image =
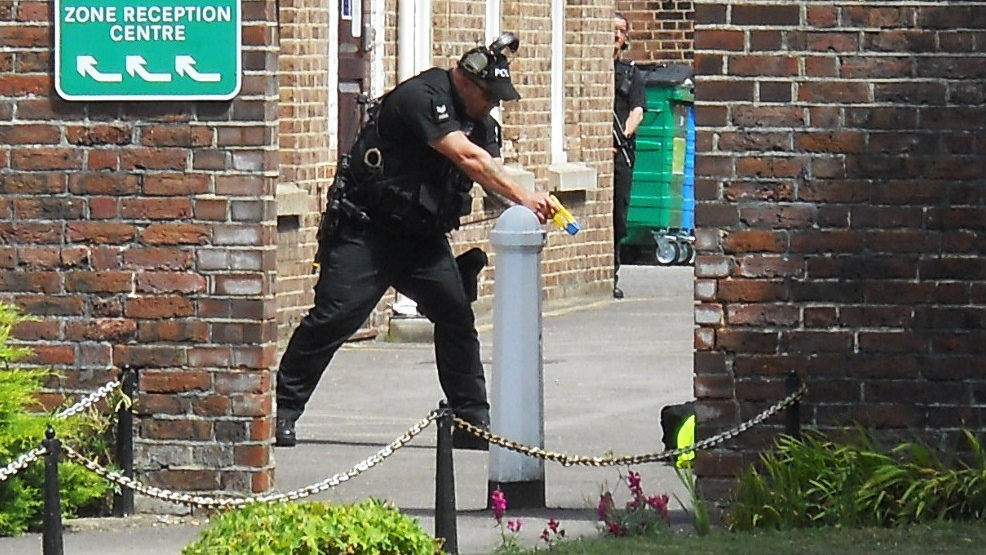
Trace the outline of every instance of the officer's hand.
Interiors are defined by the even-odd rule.
[[[551,201],[548,193],[537,191],[528,191],[522,204],[533,211],[538,217],[542,224],[547,222],[555,213],[556,209]]]

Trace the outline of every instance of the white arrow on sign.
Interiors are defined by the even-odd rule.
[[[169,82],[173,79],[171,73],[150,73],[143,67],[148,62],[141,56],[126,56],[126,71],[132,76],[138,75],[144,80],[148,82]]]
[[[221,79],[221,73],[200,73],[194,67],[197,61],[191,56],[181,55],[175,57],[175,68],[180,77],[186,75],[192,79],[199,82],[219,82]]]
[[[96,69],[97,61],[93,56],[77,56],[77,70],[83,77],[88,76],[98,82],[122,82],[122,74],[116,73],[104,73],[100,72]]]

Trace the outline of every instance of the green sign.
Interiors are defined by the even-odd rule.
[[[69,100],[227,100],[238,94],[241,84],[241,27],[240,0],[55,0],[55,88],[60,97]]]

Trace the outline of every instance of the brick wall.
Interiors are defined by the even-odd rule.
[[[982,174],[986,159],[984,91],[986,87],[986,4],[980,2],[937,4],[902,2],[803,2],[701,1],[695,3],[698,137],[696,172],[697,219],[695,392],[700,400],[700,436],[734,425],[782,397],[784,376],[792,368],[806,379],[810,390],[802,411],[806,424],[826,429],[862,424],[892,435],[915,429],[946,445],[952,444],[960,427],[983,431],[986,264],[983,259],[986,194]],[[697,468],[711,497],[724,497],[737,470],[782,428],[778,421],[698,459]]]
[[[278,336],[283,348],[287,338],[310,307],[315,276],[310,271],[316,248],[315,239],[320,214],[325,203],[326,193],[336,162],[335,141],[330,141],[329,116],[329,23],[328,0],[280,0],[279,5],[279,64],[278,142],[280,167],[279,188],[282,204],[278,220],[277,283]],[[303,197],[308,208],[299,213],[284,214],[284,193]]]
[[[53,2],[0,2],[0,261],[0,300],[15,304],[40,321],[19,326],[14,334],[37,352],[28,362],[60,370],[64,376],[52,385],[57,394],[88,393],[113,377],[119,368],[129,364],[140,371],[136,465],[140,478],[155,486],[192,490],[265,491],[270,487],[270,369],[274,361],[275,318],[268,309],[274,298],[274,188],[277,171],[274,73],[276,69],[274,1],[242,1],[243,82],[241,94],[229,102],[65,102],[53,90]]]
[[[639,62],[690,63],[693,57],[694,22],[693,15],[695,2],[688,0],[666,0],[661,2],[634,0],[615,0],[616,10],[624,14],[629,20],[631,29],[630,36],[631,47],[627,53],[628,57]]]

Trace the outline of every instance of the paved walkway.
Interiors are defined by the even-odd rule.
[[[637,454],[663,451],[658,413],[663,406],[692,399],[692,267],[626,267],[621,272],[626,299],[589,298],[565,307],[546,306],[543,325],[545,420],[545,449],[576,455]],[[298,425],[299,445],[292,449],[275,448],[276,489],[286,492],[321,481],[360,462],[403,433],[436,406],[441,397],[431,344],[364,342],[344,346],[330,367]],[[431,427],[379,466],[315,498],[342,503],[374,497],[393,501],[401,510],[417,518],[426,530],[434,532],[435,427]],[[203,518],[145,515],[122,519],[98,519],[68,522],[64,542],[66,555],[179,554],[205,523]],[[507,518],[522,518],[521,542],[533,547],[548,518],[558,518],[568,537],[597,534],[595,508],[600,492],[617,484],[619,468],[566,467],[545,462],[546,510],[507,510]],[[487,507],[487,453],[455,451],[459,553],[489,553],[499,545],[500,536]],[[669,466],[650,463],[634,469],[642,473],[644,492],[676,494],[687,501],[687,495]],[[0,539],[1,554],[41,553],[41,539],[37,534]],[[480,327],[488,372],[491,368],[491,334],[488,325]],[[148,500],[138,499],[139,509]]]

